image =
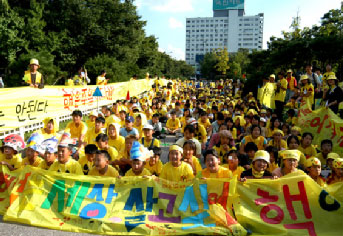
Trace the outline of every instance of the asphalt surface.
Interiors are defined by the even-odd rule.
[[[93,235],[95,234],[76,233],[63,231],[53,230],[45,228],[41,228],[17,223],[7,222],[3,221],[3,217],[1,215],[0,218],[0,235],[3,236],[32,236],[30,235],[39,236],[72,236]],[[170,144],[176,143],[175,142],[175,136],[171,136],[167,135],[165,141],[164,140],[160,140],[161,144],[161,147],[163,151],[161,159],[162,162],[165,163],[168,161],[168,151]]]

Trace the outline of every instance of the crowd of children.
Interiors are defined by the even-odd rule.
[[[0,153],[0,165],[6,165],[11,171],[29,165],[51,171],[81,175],[121,177],[130,176],[154,176],[171,181],[184,181],[196,178],[237,178],[242,181],[251,178],[267,178],[271,180],[291,174],[306,174],[321,186],[343,181],[343,159],[336,153],[332,152],[333,144],[330,139],[323,139],[319,147],[312,145],[313,134],[304,132],[297,126],[296,111],[297,107],[293,97],[284,109],[265,109],[252,94],[241,97],[243,84],[231,80],[212,82],[197,82],[173,80],[164,86],[161,80],[156,80],[152,89],[143,97],[117,101],[110,107],[103,107],[100,111],[90,113],[86,121],[82,122],[83,114],[77,109],[72,114],[72,120],[60,134],[58,126],[54,118],[46,118],[42,129],[34,133],[27,142],[27,147],[19,135],[9,135],[3,142]],[[166,139],[165,135],[175,136],[175,143],[169,147],[167,164],[161,162],[162,150],[159,139]],[[307,99],[310,87],[306,90],[305,85],[302,91],[303,99]],[[309,80],[302,76],[301,82]],[[283,90],[285,97],[287,88]],[[335,79],[329,77],[328,81]]]

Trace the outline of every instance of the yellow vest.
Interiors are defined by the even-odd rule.
[[[32,83],[31,78],[31,72],[32,71],[29,70],[25,71],[24,77],[23,79],[26,83],[30,84]],[[36,84],[42,83],[41,82],[42,75],[41,73],[37,71],[36,74]]]

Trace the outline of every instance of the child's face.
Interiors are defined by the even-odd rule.
[[[95,119],[98,117],[94,116],[90,116],[90,120],[91,122],[95,122]]]
[[[145,137],[151,138],[153,133],[153,130],[149,129],[143,129],[143,134],[144,132]]]
[[[273,136],[275,141],[280,141],[282,139],[282,135],[279,133],[275,133],[274,136]]]
[[[252,131],[252,136],[255,138],[259,136],[260,136],[260,129],[257,127],[255,127]]]
[[[74,115],[72,118],[74,123],[77,124],[79,124],[81,121],[82,117],[77,115]]]
[[[38,155],[38,154],[35,150],[31,148],[27,148],[26,151],[26,155],[29,159],[33,159],[37,157]]]
[[[332,150],[332,145],[327,143],[326,143],[322,145],[321,148],[322,153],[326,155],[330,153]]]
[[[290,140],[289,147],[290,150],[294,150],[298,148],[298,146],[299,146],[297,142],[294,138]]]
[[[186,140],[189,140],[193,138],[194,136],[194,134],[190,132],[188,131],[190,130],[186,130],[184,133],[184,136]]]
[[[95,122],[95,129],[97,130],[101,130],[99,129],[103,128],[104,124],[101,122]]]
[[[330,169],[333,170],[333,159],[327,159],[327,164]]]
[[[291,130],[291,134],[295,136],[298,136],[299,134],[300,133],[296,130]]]
[[[143,170],[144,166],[144,162],[138,159],[134,159],[132,162],[132,170],[134,174],[139,175]]]
[[[134,141],[133,139],[128,139],[126,140],[125,141],[125,147],[127,151],[130,151]]]
[[[343,177],[343,168],[333,168],[333,170],[338,178],[339,178]]]
[[[95,158],[95,153],[91,154],[87,154],[86,152],[85,156],[86,154],[87,159],[89,162],[93,162]]]
[[[320,175],[321,171],[321,166],[319,165],[314,165],[308,168],[309,169],[309,173],[311,177],[318,177]]]
[[[153,117],[152,119],[153,123],[158,123],[159,122],[159,118],[157,117]]]
[[[255,162],[254,160],[253,166],[255,170],[260,172],[261,171],[265,171],[267,169],[268,165],[268,163],[266,161],[262,160],[256,160]]]
[[[135,124],[138,126],[142,125],[141,124],[142,119],[141,118],[140,116],[137,116],[135,120]]]
[[[72,153],[72,149],[71,151],[68,147],[60,147],[59,145],[58,150],[58,161],[63,164],[65,164],[69,159]]]
[[[11,147],[5,146],[4,149],[4,155],[5,155],[7,159],[11,159],[13,156],[14,154],[15,156],[15,150]]]
[[[159,155],[153,155],[149,160],[150,167],[151,166],[155,165],[158,161],[159,161],[160,157]]]
[[[133,122],[126,121],[125,123],[125,127],[128,129],[131,129],[133,126]]]
[[[116,130],[114,125],[110,125],[108,128],[108,135],[111,137],[116,137]]]
[[[255,154],[255,151],[253,150],[249,150],[247,153],[248,157],[251,159],[253,159]]]
[[[209,169],[210,173],[217,173],[219,168],[220,160],[215,156],[211,154],[208,154],[206,157],[206,161],[205,163],[207,168]]]
[[[44,158],[47,164],[51,164],[55,161],[56,157],[55,153],[46,152],[45,151]]]
[[[124,112],[120,112],[119,115],[120,119],[123,120],[125,119],[126,114]]]
[[[95,167],[96,167],[98,171],[103,170],[108,165],[109,161],[107,159],[104,155],[105,154],[96,154],[95,157]]]
[[[48,122],[46,127],[49,131],[53,131],[54,127],[54,125],[53,121],[49,121],[51,122]]]
[[[177,167],[181,165],[181,162],[182,156],[181,152],[180,152],[176,150],[171,150],[169,153],[169,160],[175,168],[176,167]]]
[[[192,148],[189,144],[186,144],[183,148],[183,153],[185,158],[188,159],[192,158],[194,154],[194,150]]]
[[[174,121],[176,118],[176,114],[171,114],[171,117]]]
[[[101,141],[101,140],[97,142],[98,146],[100,149],[104,149],[108,147],[108,141]]]
[[[284,159],[283,162],[286,169],[293,171],[297,168],[298,164],[298,161],[296,159],[290,158],[288,159]]]
[[[204,124],[206,122],[207,118],[207,116],[201,116],[201,120]]]
[[[312,140],[311,136],[308,135],[303,138],[303,143],[302,141],[303,145],[304,146],[306,147],[311,145],[312,141]]]
[[[238,166],[239,161],[236,153],[231,153],[227,160],[229,165],[230,170],[235,170]]]
[[[220,137],[220,142],[222,145],[227,144],[229,144],[229,140],[230,141],[229,137]]]

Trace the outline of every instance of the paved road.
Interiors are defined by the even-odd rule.
[[[2,216],[0,216],[0,235],[3,236],[32,236],[30,235],[39,236],[78,236],[95,235],[93,234],[86,234],[67,232],[63,231],[51,230],[49,229],[36,227],[14,223],[4,222]],[[175,136],[167,136],[165,141],[161,140],[161,145],[163,152],[161,159],[164,164],[168,161],[168,150],[169,146],[171,143],[175,143]]]

